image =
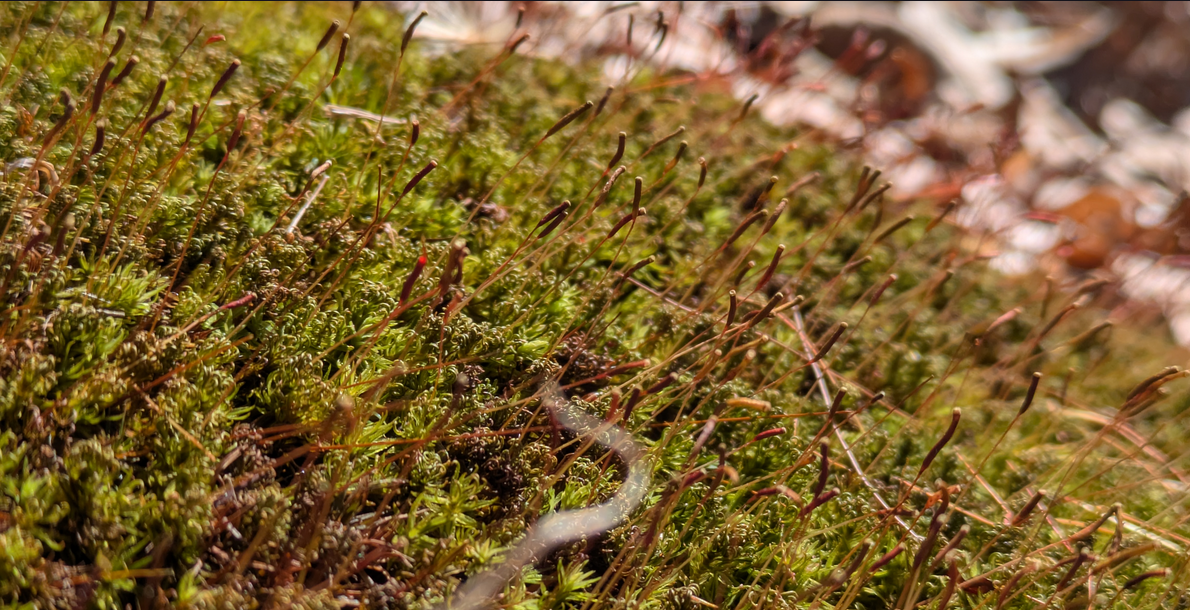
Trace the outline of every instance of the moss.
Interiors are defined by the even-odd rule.
[[[116,70],[134,53],[141,63],[90,115],[91,87],[116,35],[101,36],[106,4],[10,3],[0,18],[12,66],[0,83],[0,154],[9,169],[0,185],[0,288],[5,306],[0,321],[0,604],[10,607],[343,607],[427,607],[448,598],[463,579],[495,564],[540,515],[607,500],[622,481],[625,464],[556,426],[539,398],[544,379],[559,379],[576,408],[621,421],[648,447],[655,466],[651,495],[626,524],[547,556],[509,585],[504,602],[519,607],[805,607],[825,603],[874,608],[937,598],[950,580],[944,560],[915,571],[911,562],[940,502],[953,507],[930,556],[969,524],[955,567],[964,580],[985,574],[1000,585],[1028,559],[1043,568],[1018,585],[1009,607],[1070,603],[1088,590],[1129,607],[1153,605],[1185,578],[1186,505],[1180,490],[1187,399],[1161,388],[1129,402],[1134,385],[1183,355],[1162,336],[1125,324],[1087,337],[1111,296],[1081,304],[1043,336],[1039,332],[1078,295],[1041,293],[994,275],[925,201],[846,207],[863,180],[851,154],[739,113],[739,103],[713,87],[684,85],[647,70],[618,88],[600,115],[590,111],[542,142],[560,116],[605,92],[598,66],[513,55],[488,72],[493,48],[432,56],[415,40],[394,77],[405,17],[384,7],[293,4],[159,5],[143,24],[143,5],[118,3],[115,24],[129,30]],[[1063,561],[1084,544],[1101,559],[1152,542],[1154,548],[1057,591]],[[756,222],[727,244],[754,208],[774,211],[784,189],[813,170],[823,178],[793,194],[780,218]],[[338,38],[317,54],[314,45],[332,18],[351,24],[348,56],[334,79]],[[162,75],[176,112],[145,130],[147,106]],[[1112,518],[1092,537],[1068,539],[1115,503],[1129,516],[1117,541]],[[925,472],[919,472],[957,405],[962,423]],[[34,186],[26,158],[42,154],[61,181]],[[840,492],[815,508],[822,439],[831,440],[824,487]],[[391,126],[324,111],[329,103],[404,120]],[[1051,494],[1030,519],[1007,526],[1038,489]],[[632,208],[636,175],[647,213],[607,236]],[[970,588],[951,603],[987,607],[997,593]],[[1033,371],[1045,374],[1030,411],[1017,417]],[[570,214],[547,235],[539,221],[566,199]],[[620,130],[627,133],[621,178],[608,181]],[[1173,575],[1121,591],[1130,578],[1166,566]],[[900,543],[908,550],[876,572],[864,567]],[[837,582],[866,538],[872,550],[847,580]],[[218,96],[209,92],[234,58],[243,62]],[[816,362],[826,385],[806,361],[838,331],[837,342]],[[876,237],[910,212],[919,217],[877,244]],[[731,288],[739,300],[734,328],[724,330]],[[60,130],[63,87],[77,106]],[[845,389],[833,424],[824,417],[837,389]],[[104,146],[92,155],[98,118],[106,121]],[[780,243],[786,248],[771,278],[761,279]],[[752,320],[779,291],[775,315]],[[1016,317],[989,331],[991,322],[1015,307]],[[192,103],[201,111],[188,140]],[[683,125],[681,137],[653,146]]]

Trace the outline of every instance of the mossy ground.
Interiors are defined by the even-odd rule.
[[[810,134],[766,126],[708,81],[654,71],[642,60],[608,98],[598,65],[571,65],[486,46],[433,54],[416,38],[398,63],[406,18],[378,4],[183,4],[123,2],[104,37],[108,3],[6,3],[0,10],[0,159],[8,165],[0,190],[0,294],[0,602],[7,607],[425,607],[446,600],[461,580],[495,563],[541,514],[604,502],[619,487],[624,464],[552,424],[539,393],[547,380],[559,381],[575,407],[620,422],[650,448],[654,490],[625,524],[550,555],[509,586],[501,605],[520,608],[977,607],[1185,607],[1187,598],[1186,396],[1136,384],[1185,356],[1147,330],[1121,325],[1087,334],[1103,320],[1103,287],[1077,291],[1008,283],[989,272],[966,234],[937,219],[942,208],[871,200],[849,207],[862,178],[851,154]],[[96,113],[91,104],[119,25],[128,31]],[[337,76],[339,34],[314,51],[333,18],[352,36]],[[963,409],[958,428],[923,474],[918,472],[952,420],[953,407]],[[609,229],[632,211],[636,176],[645,213],[609,238]],[[555,122],[588,99],[599,104],[542,141]],[[385,114],[394,124],[327,111],[328,104]],[[538,222],[565,199],[570,211],[547,235]],[[1034,371],[1044,374],[1030,410],[1017,417]],[[1048,494],[1019,524],[1007,525],[1039,490]],[[235,58],[243,62],[217,95],[209,94]],[[821,178],[794,191],[781,211],[782,194],[813,171]],[[900,544],[906,551],[874,571],[871,564]],[[832,424],[825,413],[836,390],[845,390]],[[118,85],[109,86],[134,54],[140,62]],[[779,243],[785,250],[770,278],[762,282]],[[836,333],[839,338],[814,366],[807,363]],[[740,304],[727,329],[731,288]],[[818,457],[823,440],[831,442],[824,472]]]

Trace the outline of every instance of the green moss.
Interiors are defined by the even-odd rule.
[[[1,11],[0,46],[14,61],[0,84],[0,155],[9,168],[1,183],[0,318],[0,603],[8,607],[149,607],[158,600],[181,607],[427,607],[448,598],[462,579],[494,565],[540,515],[605,501],[619,486],[625,465],[556,427],[539,400],[543,381],[558,378],[575,406],[594,414],[622,416],[633,394],[673,375],[670,385],[639,397],[625,425],[648,446],[655,468],[649,499],[623,525],[545,557],[506,590],[505,604],[525,608],[629,607],[692,608],[697,598],[722,607],[892,606],[913,585],[920,603],[941,595],[949,580],[945,564],[914,573],[911,562],[940,498],[933,481],[956,486],[942,541],[971,525],[956,562],[963,580],[986,573],[1000,585],[1027,560],[1044,569],[1019,583],[1009,607],[1029,607],[1054,595],[1065,568],[1050,568],[1085,545],[1102,559],[1118,552],[1113,520],[1078,544],[1064,540],[1116,502],[1123,503],[1123,548],[1155,543],[1153,550],[1079,580],[1050,603],[1067,607],[1089,591],[1132,608],[1184,602],[1187,527],[1183,484],[1186,396],[1123,408],[1134,385],[1185,354],[1137,327],[1080,338],[1106,315],[1093,304],[1074,311],[1043,338],[1037,333],[1074,298],[1058,290],[1050,297],[995,276],[946,222],[927,230],[936,208],[881,201],[847,212],[860,173],[851,155],[749,116],[737,124],[740,103],[712,88],[655,84],[666,76],[646,71],[618,88],[600,115],[590,112],[539,144],[558,117],[605,92],[598,66],[512,56],[487,73],[495,48],[430,55],[415,40],[394,79],[404,17],[381,6],[283,4],[157,5],[154,19],[142,24],[143,6],[119,2],[115,24],[129,30],[116,70],[134,53],[141,63],[91,117],[89,91],[116,35],[101,36],[106,4],[9,3]],[[773,175],[776,195],[813,170],[823,178],[797,191],[764,235],[760,221],[723,246],[754,206],[774,211],[779,195],[756,198]],[[341,74],[332,80],[338,39],[313,55],[318,37],[335,18],[350,24],[351,44]],[[803,516],[819,479],[817,451],[823,437],[833,442],[826,486],[841,493]],[[386,125],[323,111],[328,103],[419,122],[420,138],[409,147],[410,123]],[[175,113],[144,131],[145,108],[163,74]],[[841,323],[851,325],[818,365],[827,371],[825,396],[807,360]],[[34,186],[18,159],[42,154],[61,181]],[[957,406],[962,424],[925,474],[918,472]],[[777,291],[806,300],[762,321],[748,321]],[[643,177],[643,215],[608,240],[612,226],[631,211],[635,176]],[[620,130],[627,133],[622,175],[601,199]],[[854,461],[824,423],[827,398],[845,388],[836,423]],[[1051,494],[1031,520],[1004,526],[1039,488]],[[870,557],[847,582],[831,584],[866,538]],[[543,238],[539,219],[567,199],[569,218]],[[1016,417],[1033,370],[1046,375],[1031,410]],[[951,604],[991,607],[996,592],[957,592]],[[909,550],[875,573],[863,568],[901,541]],[[287,229],[322,179],[311,173],[329,160],[325,184],[291,231]],[[1165,566],[1172,574],[1121,592],[1128,579]],[[234,58],[243,64],[209,105],[209,91]],[[75,100],[75,113],[57,132],[61,87]],[[723,332],[730,287],[741,299],[734,330]],[[780,243],[786,251],[769,283],[756,285]],[[910,212],[919,218],[878,244],[875,237]],[[719,421],[698,453],[694,442],[711,416]],[[95,117],[106,120],[105,145],[95,154]],[[988,324],[1014,307],[1020,314],[989,333]],[[205,111],[188,141],[191,103]],[[902,504],[896,515],[883,510],[877,497]],[[682,125],[682,137],[652,147]]]

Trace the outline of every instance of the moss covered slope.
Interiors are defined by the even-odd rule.
[[[572,406],[623,426],[648,447],[654,470],[649,495],[624,524],[546,556],[509,585],[500,604],[517,608],[980,607],[1178,607],[1187,603],[1186,397],[1167,398],[1175,370],[1150,379],[1176,356],[1165,340],[1103,325],[1098,284],[1079,291],[1007,284],[988,271],[967,237],[940,219],[949,209],[884,202],[878,180],[835,146],[765,124],[711,85],[635,63],[628,80],[609,93],[598,66],[533,59],[511,44],[430,54],[421,41],[402,43],[408,20],[380,5],[169,4],[107,3],[8,3],[0,8],[0,159],[7,169],[0,185],[0,603],[8,607],[426,607],[446,600],[465,578],[494,565],[541,515],[607,501],[623,481],[625,463],[558,425],[541,398],[550,380],[559,383]]]

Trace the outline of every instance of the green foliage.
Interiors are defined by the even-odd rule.
[[[1030,290],[992,274],[971,242],[979,240],[946,223],[929,203],[876,200],[847,205],[869,188],[852,157],[805,135],[740,115],[739,101],[644,69],[621,84],[601,109],[540,140],[565,113],[605,94],[598,62],[572,64],[485,48],[436,55],[416,39],[396,67],[406,17],[379,5],[117,3],[115,25],[128,29],[117,72],[133,54],[141,61],[91,115],[94,84],[116,37],[101,34],[108,4],[9,3],[0,9],[0,606],[129,608],[430,607],[500,561],[541,515],[607,501],[621,484],[626,466],[603,448],[558,427],[540,398],[545,380],[558,380],[574,407],[614,420],[649,446],[652,489],[626,523],[541,558],[506,588],[502,605],[520,608],[1185,606],[1189,527],[1183,453],[1188,401],[1161,388],[1179,373],[1129,391],[1181,352],[1127,324],[1084,335],[1104,311],[1071,292]],[[339,77],[333,77],[339,36],[319,53],[314,44],[333,18],[353,36]],[[818,171],[818,181],[789,193],[784,212],[735,234],[755,208],[770,212],[799,178]],[[161,76],[169,76],[157,113],[172,101],[174,113],[151,125],[147,109]],[[1035,370],[1045,374],[1029,411],[1017,416]],[[624,175],[604,170],[625,131]],[[540,223],[563,200],[569,214],[547,235]],[[327,111],[328,104],[386,116],[392,124]],[[635,176],[646,212],[608,236],[634,207]],[[962,421],[945,447],[933,451],[957,406]],[[210,92],[234,58],[243,63],[217,95]],[[1012,522],[1039,489],[1049,493],[1031,514]],[[910,212],[919,217],[885,239],[876,238]],[[63,87],[76,105],[60,128]],[[903,544],[905,551],[877,570],[875,560]],[[97,120],[105,121],[105,144],[95,147]]]

